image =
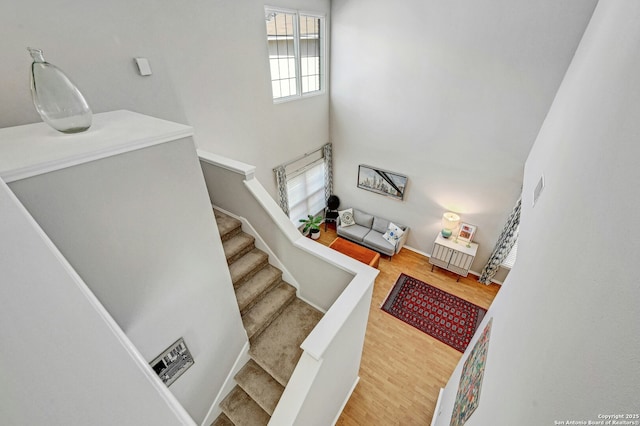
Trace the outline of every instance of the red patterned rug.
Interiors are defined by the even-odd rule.
[[[486,310],[469,302],[407,275],[401,274],[389,295],[381,308],[390,314],[458,350],[463,353],[486,313]]]

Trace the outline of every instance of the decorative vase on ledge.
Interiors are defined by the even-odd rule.
[[[86,131],[92,124],[92,112],[84,97],[78,89],[60,69],[44,60],[42,50],[27,48],[33,59],[31,67],[31,92],[34,105],[44,122],[60,132],[67,133],[76,133]]]

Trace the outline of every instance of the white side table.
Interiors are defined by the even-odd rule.
[[[429,263],[432,264],[432,272],[434,265],[455,273],[459,275],[457,281],[461,277],[466,277],[472,264],[477,252],[478,244],[473,242],[469,243],[461,240],[456,241],[455,237],[451,237],[446,239],[439,233],[434,243],[431,257],[429,259]]]

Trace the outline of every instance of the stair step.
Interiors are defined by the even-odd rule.
[[[282,385],[286,385],[302,353],[300,345],[320,320],[323,314],[306,303],[296,298],[282,312],[251,344],[249,354],[265,371],[271,375]]]
[[[270,419],[269,414],[265,411],[248,395],[239,386],[235,386],[226,398],[221,402],[220,406],[227,417],[237,426],[252,426],[267,425]]]
[[[228,265],[232,263],[250,251],[255,247],[254,243],[256,238],[244,232],[239,232],[232,237],[224,241],[223,242],[223,248]]]
[[[282,280],[277,286],[263,296],[252,308],[242,315],[242,319],[245,329],[250,340],[257,336],[271,324],[274,320],[296,297],[296,289]]]
[[[284,387],[252,360],[249,360],[245,366],[241,369],[235,377],[237,383],[258,405],[270,415],[272,415],[282,394],[284,391]]]
[[[258,249],[253,249],[236,261],[229,265],[229,269],[234,287],[238,287],[242,283],[250,278],[261,269],[267,265],[268,261],[268,255],[264,252]]]
[[[223,413],[221,413],[211,425],[212,426],[234,426],[234,423]]]
[[[240,285],[236,290],[236,296],[241,314],[243,314],[253,306],[258,300],[260,295],[268,291],[281,281],[282,273],[283,272],[271,265],[267,265],[249,279]]]
[[[221,238],[222,242],[228,240],[241,231],[242,223],[238,220],[228,215],[223,213],[218,210],[214,209],[214,213],[216,221]]]

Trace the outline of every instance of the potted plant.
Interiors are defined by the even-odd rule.
[[[320,225],[322,222],[323,217],[319,215],[317,216],[308,215],[308,219],[300,219],[299,221],[304,224],[302,231],[303,234],[308,234],[312,239],[317,240],[320,235]]]

